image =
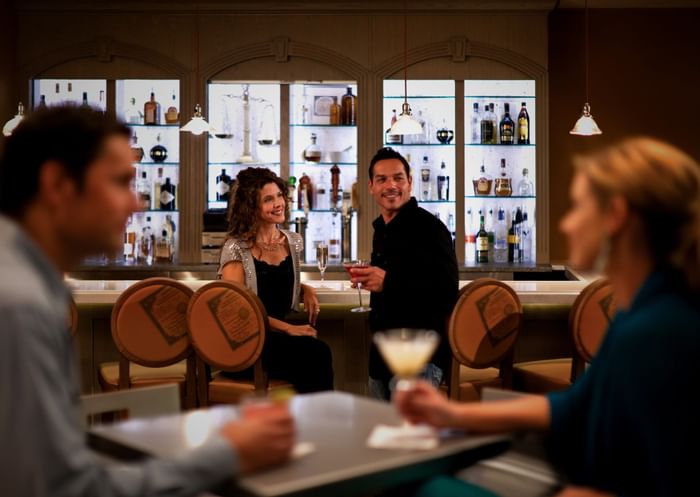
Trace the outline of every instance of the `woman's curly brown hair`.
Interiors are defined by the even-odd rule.
[[[272,171],[266,168],[248,167],[238,173],[229,204],[228,216],[229,222],[229,236],[241,239],[252,243],[255,239],[258,228],[258,214],[261,189],[271,182],[278,186],[285,199],[285,213],[288,194],[288,187],[286,182]]]

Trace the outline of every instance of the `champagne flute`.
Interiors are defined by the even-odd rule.
[[[369,261],[365,260],[358,260],[356,261],[342,263],[345,269],[352,278],[352,274],[351,270],[354,268],[369,268]],[[368,306],[363,306],[362,300],[361,287],[361,283],[357,282],[357,286],[359,301],[359,307],[352,308],[350,312],[368,312],[372,309]]]
[[[321,276],[321,288],[323,285],[324,279],[324,275],[328,262],[328,246],[325,242],[320,242],[316,248],[316,255],[317,263]]]
[[[390,369],[399,378],[395,389],[405,391],[413,389],[416,383],[418,374],[424,369],[435,351],[439,342],[439,335],[432,330],[399,328],[375,333],[373,339],[382,357]],[[403,426],[408,426],[409,422],[405,421]]]

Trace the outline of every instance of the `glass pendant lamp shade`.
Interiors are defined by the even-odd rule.
[[[197,103],[194,110],[194,115],[190,121],[180,129],[180,131],[189,132],[195,135],[200,135],[203,133],[208,132],[213,135],[216,131],[214,127],[207,122],[202,115],[201,106]]]
[[[24,108],[23,104],[19,101],[18,107],[17,114],[6,123],[3,128],[3,136],[10,136],[16,127],[17,127],[24,117]]]
[[[405,102],[402,107],[402,111],[395,123],[391,126],[390,134],[395,135],[423,134],[423,129],[419,122],[413,118],[409,104]]]
[[[585,102],[581,117],[577,120],[574,126],[569,133],[573,135],[586,136],[599,135],[603,133],[593,118],[590,112],[590,105]]]

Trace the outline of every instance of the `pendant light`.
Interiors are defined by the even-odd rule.
[[[3,136],[10,136],[16,127],[17,127],[24,117],[24,107],[22,103],[23,102],[19,102],[18,107],[17,114],[6,123],[3,128]]]
[[[589,93],[589,57],[588,53],[589,37],[588,35],[589,27],[588,0],[585,0],[584,10],[585,8],[585,66],[586,102],[583,107],[582,115],[576,122],[574,126],[569,133],[573,135],[585,136],[600,135],[602,132],[591,114],[591,108],[588,101]]]
[[[208,131],[213,138],[216,129],[206,121],[202,113],[202,108],[200,104],[196,103],[193,116],[189,122],[179,129],[180,131],[192,133],[194,135],[200,135]],[[196,78],[198,101],[200,98],[199,78],[200,44],[200,32],[199,5],[198,1],[195,5],[196,9],[196,23],[195,27],[196,35]]]
[[[402,105],[402,110],[396,121],[391,127],[390,134],[397,135],[422,134],[423,129],[419,122],[412,117],[410,105],[408,104],[407,97],[407,12],[407,5],[406,0],[404,0],[403,26],[404,30],[404,102]]]

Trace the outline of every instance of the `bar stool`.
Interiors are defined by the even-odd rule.
[[[191,298],[187,311],[188,329],[197,358],[197,388],[199,405],[238,403],[242,397],[254,393],[260,396],[269,390],[292,387],[287,382],[269,379],[263,365],[261,356],[266,335],[269,331],[269,322],[264,307],[256,295],[241,284],[228,281],[214,281],[200,288]],[[231,378],[221,373],[242,371],[252,366],[255,373],[252,380]]]
[[[116,302],[111,315],[111,329],[113,340],[120,354],[119,362],[115,363],[104,363],[99,366],[99,379],[103,392],[171,383],[179,384],[184,407],[189,408],[196,407],[195,360],[187,330],[186,310],[193,291],[180,282],[167,278],[149,278],[136,283],[124,291]]]
[[[448,324],[448,336],[453,354],[449,388],[450,398],[464,402],[480,400],[481,389],[485,387],[511,388],[512,376],[513,348],[522,326],[522,306],[519,298],[513,289],[501,281],[489,278],[483,278],[474,281],[462,288]]]
[[[514,388],[531,393],[545,393],[564,389],[570,386],[585,370],[586,364],[591,362],[598,349],[616,309],[616,305],[612,287],[606,279],[599,279],[586,286],[573,303],[569,316],[569,330],[574,346],[573,357],[518,363],[514,365]]]

